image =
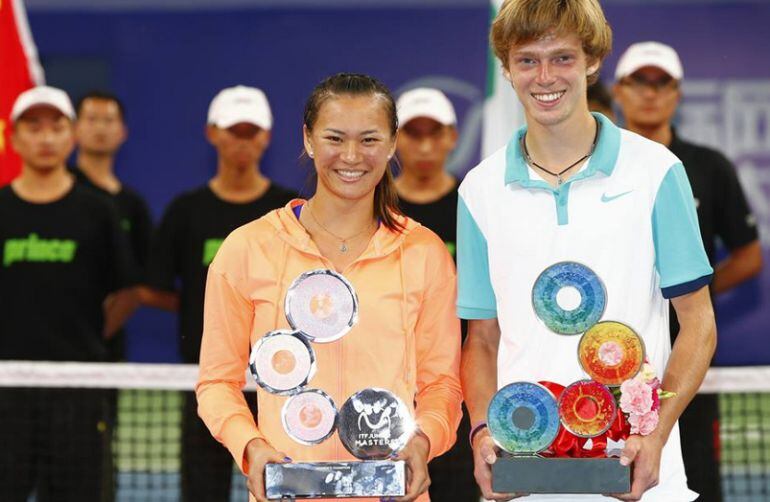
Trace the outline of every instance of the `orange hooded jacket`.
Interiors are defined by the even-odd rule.
[[[323,389],[339,407],[350,395],[364,388],[377,387],[392,390],[411,408],[419,428],[427,435],[431,443],[429,460],[445,452],[453,445],[461,415],[461,389],[459,381],[460,325],[454,310],[456,291],[454,264],[443,242],[430,230],[407,218],[401,234],[380,226],[361,255],[341,273],[353,286],[359,298],[359,321],[344,337],[332,343],[313,344],[318,370],[307,387]],[[281,409],[287,398],[258,389],[258,428],[242,394],[251,346],[270,330],[289,328],[284,312],[284,300],[288,287],[304,271],[334,267],[320,252],[291,209],[305,202],[298,199],[234,231],[222,245],[210,267],[207,280],[204,313],[204,328],[200,361],[200,379],[196,389],[200,415],[214,436],[230,450],[244,474],[249,472],[244,449],[253,438],[261,438],[296,461],[327,461],[354,460],[335,434],[319,445],[305,446],[293,441],[282,428]],[[429,500],[426,494],[418,500]]]

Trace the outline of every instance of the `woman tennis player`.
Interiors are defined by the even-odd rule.
[[[431,231],[397,212],[397,198],[389,165],[395,149],[398,128],[395,103],[389,91],[379,81],[365,75],[339,73],[318,84],[306,103],[304,117],[304,145],[307,156],[313,161],[317,178],[315,195],[308,200],[298,199],[234,231],[224,242],[210,268],[207,281],[199,382],[197,389],[199,412],[214,436],[229,449],[248,480],[248,488],[256,501],[266,501],[263,476],[265,464],[295,461],[354,461],[335,434],[319,444],[303,445],[291,439],[282,425],[281,410],[287,398],[258,389],[258,415],[256,423],[241,394],[251,347],[268,332],[290,327],[284,312],[284,299],[294,279],[311,270],[328,269],[343,275],[356,291],[359,300],[358,323],[344,336],[332,343],[314,343],[317,371],[309,385],[322,390],[339,406],[354,393],[369,387],[387,389],[399,397],[412,411],[418,429],[398,455],[407,465],[407,494],[398,501],[428,500],[428,461],[452,447],[461,414],[461,391],[459,382],[460,326],[454,310],[456,288],[453,261],[443,242]]]

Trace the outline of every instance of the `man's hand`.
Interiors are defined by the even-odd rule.
[[[614,494],[611,496],[624,501],[639,501],[645,491],[657,485],[659,481],[659,469],[662,450],[665,443],[657,436],[653,434],[647,436],[632,435],[627,440],[620,459],[622,465],[632,465],[632,484],[630,493],[620,494]]]
[[[104,320],[103,331],[103,335],[105,339],[111,339],[122,327],[131,316],[139,305],[139,295],[136,287],[128,287],[112,293],[106,297],[103,303]]]
[[[501,501],[505,501],[524,496],[524,494],[502,493],[497,493],[492,490],[492,474],[491,465],[495,463],[497,459],[497,448],[490,435],[488,429],[485,428],[476,434],[473,439],[474,476],[484,498],[488,500]]]
[[[269,502],[265,495],[264,480],[264,472],[266,463],[286,463],[292,461],[284,453],[278,452],[265,441],[257,438],[249,442],[246,448],[246,455],[249,468],[247,484],[248,489],[255,498],[257,502]]]
[[[430,479],[428,469],[428,458],[430,450],[430,440],[422,433],[416,433],[394,459],[405,461],[407,468],[407,490],[405,496],[400,498],[394,499],[398,502],[411,502],[427,490],[430,484]]]

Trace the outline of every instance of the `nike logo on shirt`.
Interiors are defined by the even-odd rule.
[[[628,194],[632,192],[634,190],[628,190],[630,191],[623,192],[619,194],[608,196],[606,193],[602,194],[601,198],[601,202],[606,203],[616,199]]]

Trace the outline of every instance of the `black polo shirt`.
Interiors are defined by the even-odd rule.
[[[131,256],[138,269],[139,277],[143,277],[147,264],[149,253],[150,242],[152,235],[152,218],[148,207],[143,197],[137,192],[123,185],[120,191],[114,194],[101,188],[90,180],[82,170],[72,165],[69,169],[79,184],[105,195],[113,201],[117,209],[121,228],[125,234],[129,243]]]
[[[180,298],[178,327],[182,359],[186,363],[198,363],[203,326],[203,308],[206,278],[209,266],[222,242],[233,230],[277,208],[282,207],[298,195],[273,183],[263,195],[252,201],[244,203],[233,203],[222,200],[207,185],[181,195],[174,199],[166,210],[153,239],[148,270],[148,283],[151,287],[165,291],[178,291]]]
[[[458,194],[457,190],[458,184],[456,180],[454,186],[446,195],[435,201],[427,203],[415,203],[400,197],[399,206],[403,213],[436,233],[445,243],[452,257],[456,259],[456,235]]]
[[[749,206],[732,163],[722,154],[716,150],[684,141],[672,129],[672,141],[669,148],[682,162],[691,185],[695,201],[703,244],[710,263],[714,265],[716,261],[717,237],[729,251],[744,246],[758,239],[756,219]],[[679,330],[679,326],[672,307],[670,326],[673,341]]]
[[[140,283],[144,280],[149,252],[150,241],[152,234],[152,219],[146,203],[142,196],[133,190],[123,185],[118,193],[112,193],[93,183],[82,170],[75,166],[69,166],[70,171],[80,185],[108,199],[115,207],[119,220],[121,230],[126,237],[125,241],[128,246],[128,252],[132,267],[132,274]],[[124,361],[126,357],[126,330],[122,327],[107,341],[108,355],[108,360],[112,362]]]
[[[120,229],[116,210],[107,199],[75,183],[72,189],[59,199],[49,203],[31,203],[19,197],[9,185],[0,189],[0,245],[3,251],[0,266],[0,359],[33,360],[103,361],[107,359],[107,349],[103,336],[103,302],[108,294],[133,284],[124,233]]]

